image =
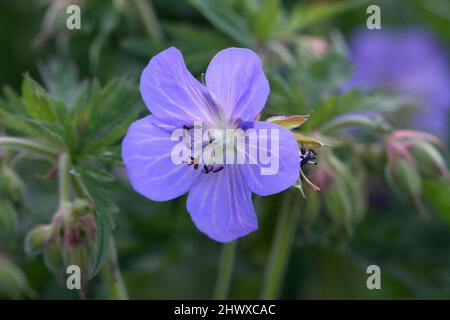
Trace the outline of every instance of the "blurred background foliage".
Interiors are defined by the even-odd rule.
[[[148,113],[139,97],[138,82],[141,71],[153,55],[165,48],[175,46],[182,51],[189,68],[198,79],[215,52],[230,46],[249,47],[262,57],[271,88],[271,94],[263,118],[280,115],[311,114],[309,120],[298,130],[334,146],[320,148],[317,166],[304,168],[307,176],[323,190],[315,193],[304,184],[307,200],[292,190],[270,197],[253,197],[261,229],[238,241],[230,298],[241,299],[260,298],[270,253],[279,216],[295,216],[291,239],[284,239],[290,248],[282,287],[274,296],[291,299],[322,298],[330,299],[353,298],[450,298],[450,188],[446,163],[449,139],[448,132],[436,132],[442,143],[425,136],[395,134],[394,128],[422,128],[415,115],[423,106],[411,92],[398,92],[391,87],[375,86],[367,90],[343,89],[355,69],[349,44],[355,31],[365,29],[368,4],[380,5],[382,29],[405,30],[412,27],[424,30],[439,44],[442,53],[447,59],[450,41],[450,4],[445,0],[326,1],[262,0],[80,0],[0,1],[0,84],[4,89],[0,102],[0,131],[2,136],[26,136],[65,150],[70,156],[73,166],[72,175],[82,177],[99,211],[105,214],[106,228],[112,227],[122,273],[130,298],[143,299],[179,298],[183,299],[210,298],[213,290],[222,246],[207,238],[194,227],[185,208],[185,197],[162,203],[149,201],[131,190],[121,165],[120,142],[130,122]],[[65,289],[48,269],[48,259],[26,254],[24,248],[25,237],[35,225],[51,223],[58,201],[58,180],[52,173],[55,164],[33,154],[0,149],[0,298],[73,299],[79,294]],[[81,30],[67,30],[65,9],[70,3],[81,6]],[[372,264],[380,265],[382,272],[382,290],[368,290],[366,268]],[[96,276],[88,282],[87,298],[105,298],[107,294],[101,277]],[[415,165],[395,160],[402,142],[411,147]],[[448,128],[448,103],[442,120]],[[425,105],[431,113],[436,107],[430,103]]]

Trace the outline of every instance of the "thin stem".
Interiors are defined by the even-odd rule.
[[[62,153],[59,157],[58,164],[59,191],[59,205],[60,209],[69,207],[70,205],[70,159],[66,153]]]
[[[143,24],[150,39],[161,43],[164,39],[164,37],[161,26],[159,22],[156,14],[154,10],[152,0],[132,0]]]
[[[79,197],[85,198],[92,202],[93,202],[93,199],[80,177],[76,175],[72,175],[72,183],[75,190]]]
[[[59,152],[55,147],[37,142],[29,139],[14,137],[0,137],[0,148],[16,149],[20,150],[25,149],[42,155],[54,157],[58,156]]]
[[[113,238],[111,238],[110,250],[108,256],[105,267],[103,269],[102,275],[109,292],[111,299],[116,300],[128,300],[128,295],[120,270],[118,263],[115,243]]]
[[[305,181],[315,192],[320,191],[320,188],[311,182],[307,177],[302,170],[301,168],[300,171],[301,176]]]
[[[116,246],[113,238],[111,236],[110,243],[110,247],[106,264],[104,268],[102,268],[102,275],[111,298],[115,300],[128,300],[128,295],[120,270],[118,262],[117,255]],[[76,175],[72,175],[72,180],[74,188],[80,197],[86,198],[92,202],[94,201],[88,190],[80,177]]]
[[[234,264],[236,249],[236,245],[237,241],[232,241],[234,242],[227,243],[223,245],[220,263],[218,273],[218,275],[213,295],[213,299],[221,300],[226,299],[229,293],[231,282],[233,268]]]
[[[280,214],[278,220],[271,249],[270,250],[269,258],[265,274],[261,298],[264,299],[275,299],[278,297],[282,284],[288,261],[290,251],[292,246],[293,240],[298,224],[299,214],[299,210],[294,207],[296,197],[293,196],[296,195],[289,190],[285,194]]]

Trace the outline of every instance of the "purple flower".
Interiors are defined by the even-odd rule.
[[[258,229],[257,219],[252,202],[252,192],[261,195],[269,195],[283,191],[296,182],[299,177],[300,160],[297,142],[290,131],[272,123],[255,121],[265,104],[269,94],[269,84],[263,72],[261,62],[255,53],[247,49],[237,48],[226,49],[216,54],[210,63],[205,75],[205,86],[197,81],[186,68],[181,52],[172,47],[153,57],[141,75],[140,89],[144,102],[152,114],[135,122],[130,126],[122,145],[122,155],[131,184],[135,190],[146,197],[156,201],[167,201],[189,192],[187,200],[187,210],[198,229],[213,239],[220,242],[228,242]],[[262,163],[228,164],[194,164],[192,156],[182,163],[173,163],[171,154],[179,141],[173,141],[172,135],[175,130],[183,129],[190,134],[194,123],[200,121],[208,128],[227,129],[254,129],[259,134],[264,131],[276,130],[279,134],[276,139],[269,135],[268,144],[280,146],[278,152],[279,167],[276,174],[268,175],[261,174]]]
[[[397,93],[417,98],[422,110],[416,114],[416,120],[417,126],[443,136],[447,135],[450,104],[450,73],[448,61],[445,52],[433,38],[425,31],[415,28],[394,31],[387,29],[376,31],[358,31],[352,38],[350,42],[351,59],[354,63],[354,72],[351,78],[345,86],[345,90],[358,86],[365,88],[387,88]]]

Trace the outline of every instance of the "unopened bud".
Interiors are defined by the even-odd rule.
[[[16,204],[23,204],[23,196],[25,188],[25,185],[21,178],[8,166],[3,164],[0,169],[0,191],[5,194]]]
[[[0,299],[8,298],[9,299],[21,299],[33,297],[34,293],[29,285],[25,275],[20,268],[7,258],[0,256]]]
[[[444,159],[438,150],[431,143],[423,141],[415,143],[411,150],[412,154],[416,160],[417,165],[420,173],[427,177],[433,178],[442,176],[450,180],[450,175]]]
[[[16,234],[19,225],[16,210],[11,202],[6,199],[0,198],[0,231],[8,235],[12,235]]]
[[[78,198],[80,199],[75,199],[72,204],[72,209],[74,214],[81,216],[81,215],[85,215],[92,212],[94,208],[94,206],[91,202],[86,199],[84,199]]]
[[[37,255],[41,253],[50,239],[54,230],[52,225],[38,225],[32,229],[27,235],[25,239],[24,249],[27,254],[32,255]]]
[[[406,194],[412,197],[420,197],[422,192],[420,175],[415,165],[409,161],[404,159],[400,159],[392,163],[386,167],[386,176],[387,180],[392,187],[398,192],[402,194],[406,192]]]

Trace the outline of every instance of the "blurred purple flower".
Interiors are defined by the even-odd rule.
[[[356,32],[350,41],[351,58],[354,63],[354,73],[344,87],[344,91],[359,86],[363,88],[370,88],[381,87],[389,89],[397,93],[417,98],[422,110],[416,114],[416,125],[422,129],[431,131],[441,136],[447,136],[450,102],[450,71],[446,54],[433,37],[425,31],[415,28],[400,30],[392,30],[386,29],[374,31],[362,31]]]
[[[122,145],[122,155],[131,184],[136,191],[155,201],[163,201],[175,198],[189,192],[187,200],[187,209],[197,228],[213,239],[220,242],[228,242],[245,235],[257,229],[257,220],[251,197],[253,192],[263,196],[281,192],[296,182],[299,176],[300,159],[296,140],[290,131],[273,123],[254,121],[265,105],[269,92],[269,84],[263,72],[260,60],[255,53],[247,49],[237,48],[226,49],[216,54],[210,63],[205,75],[205,86],[197,81],[186,68],[181,52],[172,47],[153,57],[141,75],[140,89],[144,102],[152,114],[135,122],[130,126]],[[191,163],[175,164],[171,161],[171,152],[178,141],[172,141],[171,136],[174,129],[190,127],[199,120],[213,128],[257,128],[279,130],[279,172],[274,175],[261,175],[258,165],[238,165],[226,164],[220,167],[202,168]]]

